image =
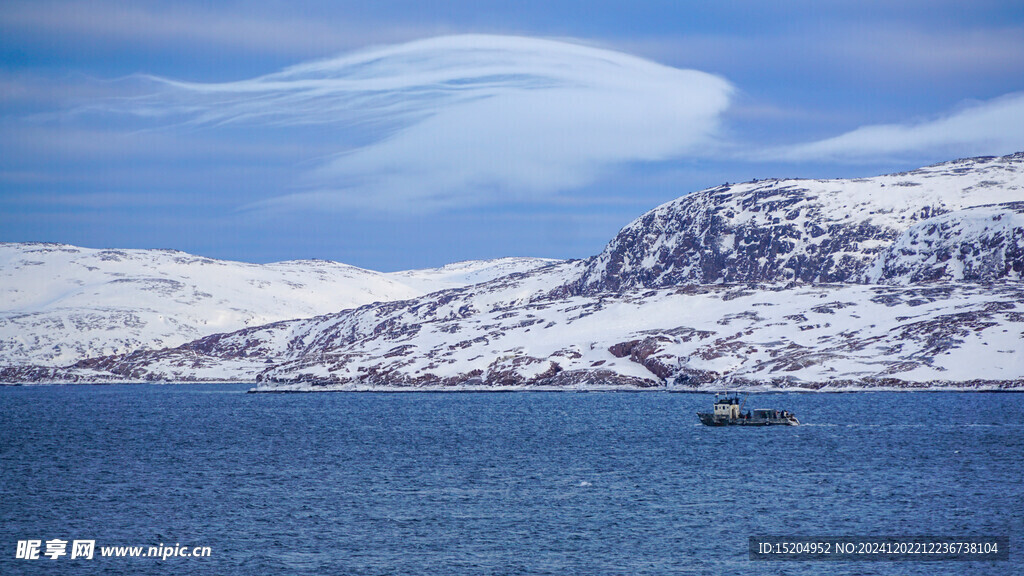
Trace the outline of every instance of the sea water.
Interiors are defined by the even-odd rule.
[[[1024,574],[1024,394],[936,393],[761,394],[748,396],[746,408],[777,408],[796,412],[802,427],[703,427],[694,412],[711,408],[711,395],[660,393],[388,393],[246,394],[247,385],[0,387],[0,574],[37,574],[642,575],[701,574]],[[941,537],[1009,537],[1009,561],[759,561],[748,556],[748,538],[755,535]],[[101,547],[154,547],[160,552],[210,548],[206,557],[101,557]],[[94,558],[69,558],[73,540],[95,540]],[[40,540],[39,559],[18,558],[18,541]],[[44,554],[50,540],[68,541],[66,554],[52,559]]]

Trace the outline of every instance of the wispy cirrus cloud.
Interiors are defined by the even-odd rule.
[[[958,110],[936,118],[907,123],[864,126],[841,135],[817,141],[772,149],[757,155],[772,160],[804,161],[815,160],[870,162],[882,159],[951,158],[973,155],[986,155],[1003,154],[1024,150],[1024,93],[1014,93],[988,101],[966,105]]]
[[[831,138],[785,146],[744,141],[724,135],[720,125],[731,120],[732,128],[778,110],[736,106],[732,83],[705,72],[670,67],[616,51],[567,41],[510,36],[460,35],[376,47],[297,65],[266,76],[224,83],[196,83],[144,75],[102,84],[104,97],[90,97],[65,118],[81,118],[97,112],[126,133],[124,138],[106,138],[106,144],[151,139],[153,132],[135,131],[140,126],[160,128],[159,134],[187,135],[192,142],[205,143],[212,139],[244,151],[253,148],[246,133],[275,149],[275,160],[255,161],[262,144],[254,147],[252,167],[274,162],[279,169],[274,183],[261,178],[263,200],[239,200],[247,209],[316,211],[326,209],[383,212],[422,212],[504,202],[559,202],[559,194],[595,183],[627,163],[714,157],[739,162],[918,162],[972,155],[1005,153],[1024,149],[1024,92],[965,106],[941,116],[915,122],[866,126]],[[152,146],[132,145],[129,149],[143,155]]]
[[[419,210],[520,199],[535,199],[590,183],[617,164],[661,160],[711,147],[717,141],[720,116],[729,106],[733,86],[719,77],[699,71],[677,69],[614,51],[563,41],[508,36],[464,35],[435,38],[369,49],[334,58],[301,64],[267,76],[230,83],[192,83],[149,77],[153,91],[147,96],[104,103],[106,111],[125,112],[164,124],[183,123],[206,127],[233,125],[362,132],[365,143],[320,161],[302,176],[297,191],[260,203],[265,207],[364,208],[374,210]]]

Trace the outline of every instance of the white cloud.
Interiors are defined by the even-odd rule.
[[[304,176],[301,192],[269,201],[268,206],[310,205],[395,210],[418,210],[510,199],[533,199],[586,184],[618,164],[637,161],[655,161],[706,150],[716,141],[719,118],[729,105],[732,88],[725,80],[703,72],[673,68],[617,52],[568,42],[509,36],[466,35],[441,37],[360,51],[336,58],[303,64],[251,80],[218,84],[185,83],[156,78],[157,94],[116,104],[119,109],[165,121],[173,119],[209,126],[232,123],[354,131],[366,126],[376,127],[377,140],[326,160]]]
[[[974,155],[998,155],[1024,150],[1024,93],[1015,93],[992,100],[968,106],[939,118],[913,123],[865,126],[833,138],[766,151],[763,159],[799,161],[816,160],[867,161],[920,158],[925,156],[951,158]]]

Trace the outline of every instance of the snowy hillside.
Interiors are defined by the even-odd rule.
[[[385,274],[327,261],[293,261],[262,265],[215,260],[170,250],[95,250],[55,244],[0,244],[0,365],[66,365],[90,357],[177,346],[203,336],[288,319],[310,317],[375,302],[415,298],[433,291],[485,280],[504,274],[546,264],[547,260],[517,259],[460,263],[457,274],[443,268]]]
[[[718,187],[687,195],[648,212],[624,228],[587,269],[578,287],[584,293],[644,287],[655,288],[689,283],[752,282],[862,282],[870,265],[907,230],[940,215],[944,227],[964,216],[964,227],[976,222],[975,213],[962,211],[970,207],[1024,201],[1024,152],[1005,157],[958,160],[904,173],[851,180],[766,180]],[[885,283],[891,279],[885,274],[874,274],[871,281]]]
[[[792,386],[818,388],[951,386],[998,388],[1024,385],[1024,286],[1010,283],[991,287],[937,283],[927,287],[824,285],[785,288],[768,286],[698,286],[626,292],[597,297],[541,298],[510,306],[494,292],[481,292],[478,287],[436,294],[415,301],[370,306],[309,321],[292,321],[204,339],[176,349],[89,361],[56,377],[94,379],[98,372],[116,380],[180,380],[260,381],[263,389],[324,389],[492,387],[658,387],[667,385],[680,388]],[[526,291],[541,274],[515,284]]]
[[[880,255],[865,275],[866,281],[907,284],[932,281],[952,281],[982,282],[997,279],[1021,281],[1024,277],[1024,201],[976,207],[941,215],[916,224],[906,231]]]
[[[672,386],[689,389],[729,382],[729,386],[834,387],[947,385],[984,386],[1021,378],[1024,373],[1024,312],[1017,304],[1024,301],[1024,286],[1004,286],[993,290],[946,285],[928,288],[823,285],[789,289],[708,287],[620,293],[603,298],[576,297],[530,304],[511,311],[490,310],[465,319],[425,323],[417,331],[398,329],[371,333],[352,343],[325,351],[284,356],[284,361],[259,376],[266,386],[278,382],[309,387],[398,386],[625,386],[642,387]]]
[[[1024,154],[950,162],[902,174],[845,181],[763,181],[715,188],[687,195],[645,214],[622,230],[600,255],[581,261],[561,262],[407,300],[370,304],[355,309],[213,335],[168,349],[92,358],[64,368],[22,366],[0,372],[3,381],[256,381],[261,390],[394,388],[398,389],[619,387],[734,388],[792,387],[841,389],[883,387],[1024,388]],[[447,270],[395,274],[391,278],[474,278],[458,264]]]

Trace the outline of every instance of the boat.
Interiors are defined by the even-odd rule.
[[[715,394],[714,408],[712,413],[698,412],[697,414],[702,424],[709,426],[768,426],[773,425],[796,426],[800,424],[795,415],[786,410],[764,409],[757,409],[743,413],[743,403],[738,394],[727,394]]]

